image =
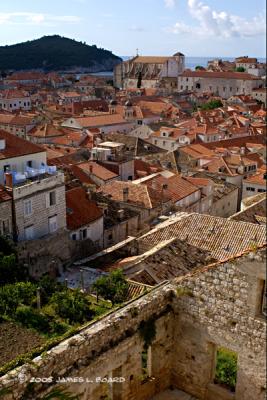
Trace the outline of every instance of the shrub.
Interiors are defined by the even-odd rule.
[[[210,110],[224,106],[223,105],[223,103],[219,100],[212,100],[202,105],[201,108],[203,110]]]
[[[50,303],[54,308],[57,314],[62,318],[67,320],[71,323],[79,323],[83,322],[92,316],[92,313],[90,309],[90,303],[87,297],[78,290],[72,291],[74,292],[68,291],[64,291],[56,293],[55,292],[51,298]]]
[[[234,70],[237,72],[245,72],[245,68],[243,67],[238,67]]]
[[[236,353],[224,348],[219,348],[217,351],[217,359],[215,377],[215,383],[225,386],[234,392],[235,390],[237,374],[237,357]]]
[[[16,310],[19,304],[31,305],[35,297],[36,293],[36,285],[29,282],[17,282],[19,283],[5,285],[2,287],[0,287],[0,314],[12,315]]]
[[[93,288],[96,292],[98,296],[102,296],[103,298],[112,302],[112,305],[121,303],[127,299],[128,289],[129,285],[124,276],[122,270],[119,269],[114,271],[110,274],[106,276],[101,277],[94,283]]]
[[[32,328],[45,333],[49,331],[50,329],[50,323],[49,318],[31,307],[27,306],[21,306],[17,308],[16,315],[16,320],[25,326],[25,327]]]
[[[41,294],[42,304],[47,303],[52,295],[59,290],[61,290],[63,289],[63,285],[60,284],[54,280],[54,279],[47,275],[45,275],[39,280],[38,285],[40,288]]]

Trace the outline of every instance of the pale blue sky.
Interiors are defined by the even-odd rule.
[[[265,57],[265,21],[266,15],[265,0],[145,0],[17,0],[7,1],[1,0],[0,11],[0,45],[10,44],[28,40],[50,34],[59,34],[112,50],[117,55],[134,55],[138,47],[140,54],[153,55],[169,55],[179,50],[188,56],[223,56],[254,55],[260,57]]]

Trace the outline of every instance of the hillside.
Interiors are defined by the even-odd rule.
[[[56,35],[52,36],[45,36],[39,39],[8,46],[0,46],[0,70],[24,70],[29,69],[58,70],[71,70],[69,69],[86,70],[89,72],[95,72],[112,70],[115,65],[121,61],[121,59],[108,50],[101,49],[94,45],[90,46],[84,43]]]

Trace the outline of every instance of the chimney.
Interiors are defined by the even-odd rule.
[[[89,165],[89,170],[91,175],[93,172],[93,165]]]
[[[241,147],[240,149],[240,153],[241,155],[245,155],[245,147]]]
[[[127,187],[123,189],[123,202],[128,202],[129,191],[129,187],[128,189]]]
[[[120,209],[119,211],[118,209],[118,218],[121,222],[123,220],[124,216],[124,209]]]
[[[5,186],[9,188],[13,188],[13,178],[12,173],[10,173],[6,172],[5,175]]]

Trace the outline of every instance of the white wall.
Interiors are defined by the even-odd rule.
[[[103,244],[103,234],[104,218],[102,217],[95,221],[80,228],[71,232],[70,234],[70,238],[73,239],[73,235],[76,234],[76,239],[74,240],[83,240],[81,234],[84,229],[86,229],[86,238],[84,238],[84,240],[89,239],[90,239],[94,242],[98,242],[98,243],[102,248]]]
[[[4,166],[9,165],[10,165],[11,169],[11,170],[22,173],[25,172],[26,166],[28,161],[32,161],[32,167],[35,168],[39,168],[43,162],[45,165],[47,161],[46,154],[46,152],[42,152],[38,153],[30,154],[18,157],[14,157],[2,160],[0,158],[0,184],[4,184]]]

